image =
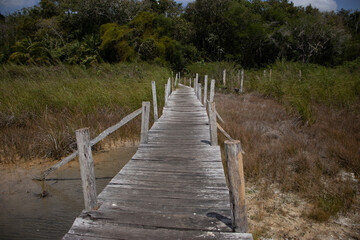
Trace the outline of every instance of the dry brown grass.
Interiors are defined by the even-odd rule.
[[[95,137],[102,131],[120,121],[123,117],[141,107],[142,101],[152,101],[151,84],[152,79],[157,83],[158,106],[160,110],[163,105],[164,83],[169,75],[168,69],[160,66],[143,63],[136,63],[130,64],[122,63],[120,64],[101,64],[84,70],[81,66],[58,65],[54,66],[28,66],[6,65],[0,66],[0,114],[0,164],[15,163],[21,160],[27,160],[35,158],[42,158],[59,159],[67,155],[76,148],[75,138],[75,130],[84,127],[90,127],[91,137]],[[114,140],[138,139],[140,130],[140,116],[136,121],[132,121],[105,140],[105,143]],[[103,142],[95,146],[95,150],[102,148]]]
[[[75,114],[67,112],[55,113],[49,113],[45,116],[34,119],[27,119],[20,122],[18,121],[10,123],[1,130],[0,146],[2,146],[0,154],[0,163],[14,163],[21,159],[26,160],[37,158],[42,158],[59,159],[69,154],[76,149],[76,140],[74,134],[75,130],[85,126],[90,127],[90,134],[92,139],[107,128],[117,123],[131,111],[120,108],[114,110],[100,110],[86,115],[82,114]],[[139,138],[140,134],[140,129],[141,117],[137,117],[101,142],[94,146],[94,150],[101,150],[104,145],[113,141],[124,140],[135,140]]]
[[[309,126],[303,124],[298,115],[288,112],[285,107],[273,100],[265,98],[261,95],[256,93],[242,95],[228,95],[218,94],[215,99],[218,111],[225,121],[224,129],[234,138],[240,139],[245,152],[244,161],[246,180],[260,188],[260,197],[271,199],[267,194],[272,185],[276,185],[280,192],[292,193],[306,200],[310,205],[303,209],[302,216],[312,221],[327,221],[338,214],[347,214],[352,209],[359,209],[359,204],[354,204],[357,200],[356,195],[359,191],[360,161],[360,114],[346,110],[333,110],[326,107],[319,106],[315,108],[317,120],[313,125]],[[224,137],[219,140],[223,143]],[[356,232],[360,232],[359,226]]]

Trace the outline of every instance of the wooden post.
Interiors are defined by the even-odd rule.
[[[97,202],[96,185],[94,171],[94,167],[91,149],[90,142],[90,137],[89,128],[85,128],[76,130],[76,136],[77,144],[79,155],[80,169],[82,182],[83,194],[84,196],[85,210],[89,211],[93,210],[97,208]]]
[[[266,78],[266,70],[264,70],[263,73],[263,77]]]
[[[155,81],[152,81],[152,88],[153,100],[154,116],[154,120],[155,122],[158,121],[158,114],[157,101],[156,90],[156,86]]]
[[[172,90],[173,92],[175,87],[176,88],[177,83],[178,79],[176,77],[174,82],[172,77],[171,80],[172,78]]]
[[[230,204],[232,215],[232,223],[233,231],[238,232],[244,233],[248,232],[248,224],[246,211],[245,194],[245,184],[243,168],[243,161],[242,157],[240,141],[236,140],[225,140],[225,151],[227,170],[227,175],[229,186]]]
[[[165,100],[165,106],[166,106],[168,98],[168,88],[166,83],[165,86],[165,96],[164,94]]]
[[[244,74],[244,69],[242,69],[241,72],[241,79],[240,88],[240,92],[243,93],[243,88]]]
[[[194,84],[194,89],[195,95],[197,93],[198,89],[198,73],[196,73],[196,76]]]
[[[271,82],[272,74],[272,69],[270,69],[269,72],[269,79]]]
[[[201,104],[202,102],[202,86],[200,82],[198,86],[198,91],[197,95],[200,102]]]
[[[148,138],[149,122],[150,106],[150,102],[142,102],[142,114],[141,131],[141,136],[140,143],[146,143],[148,142]]]
[[[223,85],[226,86],[226,69],[224,69],[223,74]]]
[[[208,79],[208,75],[205,75],[204,84],[204,94],[203,103],[206,108],[207,105],[207,89]]]
[[[240,86],[240,75],[241,71],[239,69],[237,76],[237,86]]]
[[[208,102],[208,108],[209,120],[210,138],[210,142],[211,146],[216,146],[218,145],[217,130],[216,115],[215,102]]]
[[[209,102],[213,102],[214,101],[215,87],[215,80],[213,80],[215,79],[211,80],[210,93],[210,95]]]
[[[192,78],[189,78],[189,85],[191,88],[192,84]]]
[[[167,85],[168,87],[168,98],[171,94],[171,87],[170,82],[171,84],[171,80],[169,77]]]
[[[302,77],[302,72],[303,71],[299,70],[299,81],[301,81]]]

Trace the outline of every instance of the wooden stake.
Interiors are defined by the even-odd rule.
[[[211,80],[210,93],[210,95],[209,102],[213,102],[214,101],[215,87],[215,80],[213,80],[215,79]]]
[[[150,106],[150,102],[142,102],[142,114],[141,131],[141,136],[140,143],[146,143],[148,142],[148,138],[149,122]]]
[[[270,69],[269,74],[269,79],[271,82],[272,74],[272,69]]]
[[[266,78],[266,70],[264,70],[263,75],[264,78]]]
[[[210,140],[211,146],[217,146],[218,144],[217,131],[216,114],[215,103],[213,102],[208,102],[208,106],[209,122],[210,136]]]
[[[189,85],[191,88],[192,84],[192,78],[189,78]]]
[[[204,84],[204,92],[203,103],[206,108],[207,105],[207,90],[208,86],[207,88],[208,82],[208,75],[205,75]]]
[[[85,128],[76,130],[76,137],[79,155],[80,169],[84,199],[85,206],[85,210],[89,211],[93,210],[97,208],[97,202],[96,185],[94,171],[94,167],[91,149],[90,142],[90,137],[89,128]]]
[[[168,88],[166,83],[165,86],[165,96],[164,94],[165,100],[165,107],[167,105],[168,93]]]
[[[158,121],[158,114],[157,101],[156,90],[156,86],[155,81],[152,81],[152,88],[153,100],[154,116],[154,120],[155,122]]]
[[[303,80],[302,79],[302,72],[303,71],[299,70],[299,81]]]
[[[245,184],[243,168],[243,161],[242,157],[240,141],[236,140],[225,140],[225,150],[227,170],[227,175],[229,186],[230,203],[232,214],[232,223],[233,231],[237,232],[246,233],[248,230],[248,224],[246,211],[245,194]]]

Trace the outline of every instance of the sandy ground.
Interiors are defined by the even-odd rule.
[[[359,197],[357,197],[357,203],[353,207],[346,215],[340,214],[330,219],[329,222],[322,223],[310,219],[306,216],[306,212],[313,207],[306,200],[292,193],[283,193],[274,185],[269,189],[260,189],[261,183],[247,183],[246,194],[249,226],[249,230],[253,235],[255,239],[360,239],[360,220]]]

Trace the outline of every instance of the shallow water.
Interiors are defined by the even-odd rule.
[[[47,177],[54,180],[46,181],[46,188],[49,193],[49,197],[39,199],[38,194],[42,192],[41,182],[30,180],[42,171],[39,170],[47,167],[36,165],[29,167],[9,167],[0,169],[0,239],[61,239],[64,234],[69,230],[74,220],[81,212],[84,208],[79,166],[77,160],[71,162],[62,168]],[[131,158],[136,151],[137,146],[127,146],[106,152],[95,154],[94,159],[97,193],[99,194],[107,184]]]

